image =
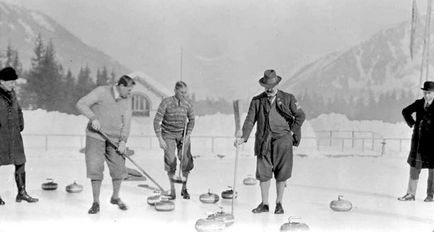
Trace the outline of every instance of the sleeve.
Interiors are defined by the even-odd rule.
[[[416,123],[412,115],[413,113],[417,111],[417,101],[415,101],[415,102],[406,107],[402,110],[402,114],[404,118],[404,119],[409,127],[414,127],[412,126]]]
[[[243,137],[245,141],[247,141],[253,128],[255,123],[256,123],[257,119],[258,101],[255,101],[253,98],[252,101],[251,101],[247,115],[243,124],[242,131],[242,139]]]
[[[18,113],[19,125],[19,129],[21,133],[24,129],[24,121],[22,109],[18,103]]]
[[[189,136],[190,136],[193,130],[195,123],[195,115],[194,111],[193,104],[190,103],[190,107],[188,108],[187,115],[188,121],[186,135]]]
[[[166,104],[164,99],[163,99],[159,106],[154,118],[154,123],[153,121],[154,129],[155,133],[157,137],[161,137],[161,123],[163,119],[163,117],[165,113],[167,105]]]
[[[122,118],[122,125],[120,141],[124,141],[126,143],[130,133],[131,123],[132,113],[132,109],[131,98],[130,100],[127,105],[128,105],[126,110]]]
[[[103,87],[97,87],[97,88],[93,90],[89,93],[80,99],[79,100],[76,105],[77,110],[83,115],[87,117],[88,119],[92,121],[92,120],[97,119],[97,117],[91,109],[90,107],[95,104],[99,102],[99,99],[104,90],[103,91]]]
[[[292,113],[293,113],[294,119],[291,130],[293,133],[293,144],[294,146],[298,146],[300,142],[301,138],[301,127],[303,123],[305,120],[305,114],[301,107],[294,96],[291,95],[290,106],[289,106]]]

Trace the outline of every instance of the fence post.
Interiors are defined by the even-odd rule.
[[[48,151],[48,135],[45,135],[45,151]]]
[[[371,148],[372,152],[374,149],[374,142],[375,144],[374,134],[375,133],[371,132],[372,141]]]
[[[399,139],[399,151],[401,154],[402,150],[402,139]]]
[[[211,139],[212,145],[211,143],[212,149],[211,147],[212,151],[211,149],[212,153],[214,153],[214,137],[213,135]]]
[[[382,146],[381,151],[381,155],[382,157],[385,153],[385,149],[386,141],[384,138],[382,142],[381,141]]]
[[[151,150],[152,148],[152,136],[149,136],[149,146]]]
[[[354,148],[355,142],[355,133],[353,129],[352,134],[352,148]]]
[[[362,138],[362,152],[364,152],[365,144],[365,138]]]
[[[333,132],[334,131],[330,130],[330,134],[329,137],[330,141],[329,142],[329,146],[332,146],[332,136]]]
[[[342,138],[342,149],[341,147],[343,153],[344,149],[345,138]]]

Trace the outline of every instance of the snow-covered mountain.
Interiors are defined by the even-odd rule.
[[[69,68],[76,74],[81,67],[88,65],[95,74],[97,68],[107,67],[109,71],[113,70],[117,73],[124,73],[130,70],[117,61],[100,51],[87,45],[74,35],[51,18],[44,14],[11,4],[0,2],[0,56],[5,55],[4,51],[9,44],[14,49],[18,50],[21,61],[26,69],[29,67],[31,58],[34,56],[33,51],[36,36],[37,37],[39,33],[45,41],[52,40],[56,50],[56,54],[59,61],[66,69]]]
[[[378,98],[379,95],[388,92],[404,90],[406,91],[410,90],[415,93],[419,90],[420,74],[420,67],[423,42],[422,38],[423,32],[423,25],[419,24],[416,32],[415,53],[413,61],[410,57],[409,45],[410,31],[410,27],[408,21],[378,32],[369,39],[347,50],[329,54],[303,67],[290,78],[286,82],[282,83],[282,89],[297,93],[314,93],[319,95],[326,99],[334,99],[340,96],[352,96],[358,98],[367,98],[370,94]],[[431,58],[431,67],[434,62]],[[433,48],[430,53],[433,54]]]

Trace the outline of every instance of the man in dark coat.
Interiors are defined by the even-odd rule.
[[[270,185],[270,181],[274,174],[276,181],[276,203],[275,214],[284,214],[282,202],[286,180],[290,178],[292,173],[293,159],[292,147],[299,145],[301,137],[301,126],[305,119],[305,114],[292,94],[287,93],[277,89],[277,86],[282,78],[276,74],[275,70],[266,70],[263,77],[259,80],[259,84],[264,87],[265,91],[252,99],[242,130],[242,136],[236,139],[234,145],[237,146],[247,141],[255,123],[257,123],[254,151],[257,158],[256,177],[260,182],[261,195],[262,201],[252,212],[255,213],[269,212],[268,196]]]
[[[0,165],[6,165],[15,164],[15,179],[18,190],[18,193],[16,197],[16,202],[20,202],[23,200],[29,202],[37,202],[38,199],[30,197],[27,193],[25,187],[26,181],[25,164],[26,160],[22,141],[21,132],[24,128],[24,124],[22,110],[18,103],[15,91],[14,92],[15,82],[18,77],[14,69],[9,67],[0,70]],[[0,205],[4,205],[5,203],[0,197]]]
[[[410,175],[407,192],[403,197],[398,198],[398,200],[405,201],[414,201],[419,177],[421,169],[428,169],[429,175],[427,185],[427,196],[424,201],[427,202],[432,202],[434,193],[434,112],[434,107],[432,103],[434,98],[434,82],[430,81],[425,81],[423,89],[423,98],[417,100],[413,103],[403,109],[402,112],[404,118],[408,125],[413,128],[413,133],[411,141],[411,147],[407,162],[410,166]],[[413,113],[417,114],[415,120],[412,115]]]

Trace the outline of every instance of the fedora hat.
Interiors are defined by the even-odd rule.
[[[422,89],[421,87],[422,90],[427,91],[434,91],[434,82],[432,81],[425,81],[423,87]]]
[[[274,70],[267,70],[264,72],[264,76],[259,80],[260,85],[267,88],[272,88],[278,84],[283,79],[279,76],[278,76]]]
[[[18,77],[15,70],[11,67],[6,67],[1,70],[0,71],[0,80],[7,81],[15,80],[19,78]]]

